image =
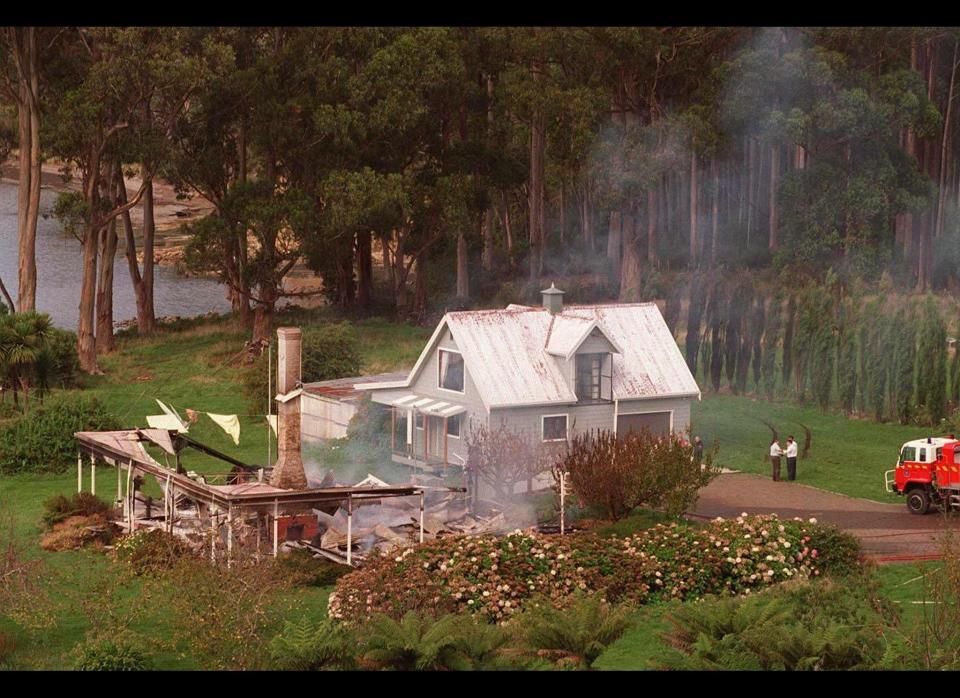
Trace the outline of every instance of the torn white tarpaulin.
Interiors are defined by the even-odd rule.
[[[181,433],[186,433],[189,429],[176,417],[168,414],[160,415],[146,416],[147,424],[153,429],[157,429],[172,430]]]
[[[239,445],[240,433],[240,427],[239,420],[237,415],[223,415],[206,412],[207,416],[212,420],[230,436],[234,440],[235,445]]]
[[[187,425],[186,423],[173,408],[169,407],[158,399],[155,399],[158,404],[165,414],[177,420],[180,426],[179,426],[178,430],[182,432],[187,432]]]

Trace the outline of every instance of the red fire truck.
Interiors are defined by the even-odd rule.
[[[939,508],[948,507],[960,508],[960,442],[951,434],[949,437],[931,437],[906,442],[902,447],[896,468],[885,472],[885,486],[888,492],[895,492],[906,497],[906,506],[911,513],[920,515],[925,514],[934,506]]]

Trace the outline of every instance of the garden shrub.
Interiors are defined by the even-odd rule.
[[[0,474],[10,474],[22,472],[43,473],[63,472],[76,464],[76,445],[73,434],[80,431],[115,430],[122,427],[117,419],[109,413],[101,400],[80,395],[65,395],[31,410],[29,414],[20,417],[16,421],[0,430]]]
[[[283,630],[270,641],[269,650],[276,667],[283,670],[306,671],[314,671],[328,669],[350,669],[355,666],[356,642],[351,631],[327,618],[314,622],[304,616],[294,622],[285,621]]]
[[[668,616],[674,628],[663,636],[670,645],[657,660],[660,668],[676,669],[769,670],[831,670],[876,668],[884,654],[886,645],[883,632],[896,619],[890,607],[877,600],[876,588],[860,579],[848,578],[839,583],[829,580],[813,586],[807,581],[793,582],[749,597],[733,598],[706,597],[701,603],[681,605]]]
[[[80,671],[143,671],[148,670],[153,666],[149,657],[141,648],[131,641],[121,638],[92,638],[78,643],[74,650],[75,661],[72,669]]]
[[[53,327],[49,332],[45,348],[42,354],[38,370],[44,390],[55,388],[66,389],[76,387],[80,369],[79,359],[77,351],[77,338],[74,332]]]
[[[557,606],[569,605],[577,591],[602,593],[609,602],[643,603],[662,598],[692,599],[709,594],[737,595],[791,579],[815,577],[834,566],[841,570],[856,565],[857,555],[844,538],[842,549],[821,558],[822,544],[837,540],[835,530],[817,525],[815,521],[781,520],[774,516],[741,516],[734,520],[719,519],[702,528],[660,524],[625,538],[603,537],[587,533],[558,537],[518,531],[506,536],[460,536],[444,538],[415,548],[368,558],[363,567],[340,578],[328,604],[331,617],[351,622],[380,613],[399,619],[409,610],[431,610],[437,613],[469,611],[495,623],[507,620],[537,595]]]
[[[15,642],[13,637],[11,634],[0,631],[0,671],[11,666],[11,658],[16,648]]]
[[[696,501],[699,490],[708,484],[720,471],[715,464],[717,444],[699,460],[695,458],[694,447],[681,434],[657,435],[645,429],[621,435],[608,431],[581,434],[574,438],[564,461],[564,468],[569,474],[570,485],[583,505],[600,507],[609,519],[616,521],[641,504],[655,508],[662,508],[670,514],[680,514]]]
[[[350,571],[350,568],[323,558],[314,558],[313,553],[307,550],[300,549],[287,552],[277,557],[277,563],[282,573],[286,574],[292,583],[299,586],[318,587],[332,585],[342,576]]]
[[[157,574],[170,569],[183,557],[192,554],[191,548],[177,536],[158,529],[143,529],[121,538],[113,548],[117,559],[128,564],[135,575],[140,576]]]
[[[386,615],[377,615],[360,627],[358,631],[364,662],[380,668],[403,670],[471,670],[505,668],[510,666],[510,661],[499,653],[510,637],[501,627],[480,624],[472,617],[462,614],[448,614],[438,617],[429,611],[408,611],[398,620]]]
[[[95,495],[88,492],[78,492],[69,497],[59,494],[48,500],[44,504],[44,513],[42,517],[43,523],[49,528],[73,516],[88,516],[107,515],[112,507]]]
[[[595,660],[629,628],[629,607],[612,605],[597,595],[578,595],[572,604],[561,610],[548,603],[538,603],[519,616],[520,633],[529,649],[563,654],[558,663],[562,666],[571,664],[589,669]]]

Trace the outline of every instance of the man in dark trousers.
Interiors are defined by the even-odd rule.
[[[780,464],[783,451],[775,437],[770,446],[770,452],[769,452],[772,465],[772,477],[773,481],[780,481]]]
[[[787,447],[785,452],[787,465],[787,470],[788,480],[793,481],[796,479],[796,470],[798,449],[798,445],[793,436],[789,436]]]

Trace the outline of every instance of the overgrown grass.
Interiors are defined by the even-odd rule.
[[[883,472],[895,466],[901,445],[906,441],[931,435],[930,428],[881,424],[865,420],[848,419],[838,414],[822,413],[816,408],[724,395],[708,395],[699,403],[693,403],[691,419],[694,433],[700,435],[709,447],[717,439],[720,445],[719,461],[725,467],[769,476],[771,467],[768,456],[771,432],[761,420],[767,420],[777,428],[782,446],[790,434],[803,446],[804,431],[801,425],[807,425],[813,431],[809,458],[798,460],[797,482],[853,496],[880,501],[901,501],[883,491]],[[780,474],[785,478],[786,466],[783,462]]]
[[[230,318],[202,323],[187,323],[182,330],[161,332],[153,338],[119,337],[117,352],[100,359],[106,375],[85,378],[86,393],[98,396],[126,427],[146,426],[146,416],[160,413],[156,398],[174,406],[185,417],[185,408],[224,414],[246,413],[244,397],[238,388],[240,369],[232,360],[242,349],[246,337]],[[99,595],[114,572],[113,563],[101,553],[91,550],[49,553],[39,548],[43,502],[57,494],[69,494],[77,490],[76,471],[58,475],[19,475],[0,478],[0,514],[11,516],[16,536],[50,569],[49,590],[64,601]],[[69,653],[91,627],[79,603],[63,603],[55,629],[44,634],[38,643],[0,619],[0,629],[14,632],[17,648],[11,660],[19,667],[56,670],[70,665]],[[375,319],[357,322],[366,373],[400,369],[413,364],[429,334],[427,330]],[[211,421],[204,417],[190,429],[191,437],[251,464],[266,463],[267,425],[263,415],[242,415],[239,447]],[[296,588],[297,616],[324,617],[331,587]],[[184,466],[207,474],[225,471],[223,463],[198,453],[185,452]],[[97,467],[96,492],[108,502],[116,491],[116,474],[112,468]],[[156,657],[158,669],[198,669],[189,657],[170,651]],[[160,609],[135,630],[147,636],[171,635]],[[119,596],[122,603],[137,603],[137,580]],[[90,468],[85,463],[83,487],[89,489]],[[312,322],[324,321],[323,312],[311,312]],[[148,491],[156,487],[151,478],[146,480]]]

